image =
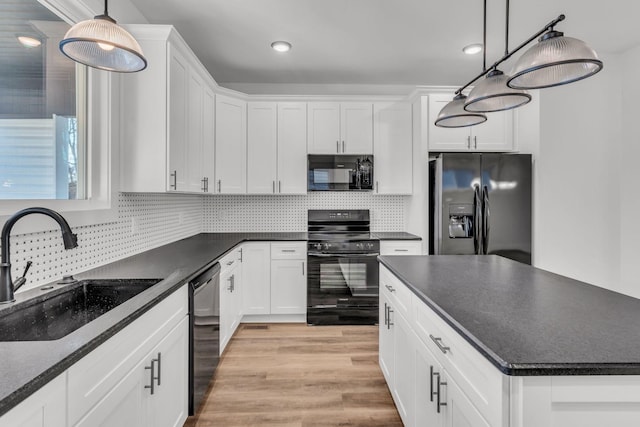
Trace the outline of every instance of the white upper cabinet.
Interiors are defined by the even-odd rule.
[[[322,102],[308,103],[308,154],[373,154],[373,103],[347,102],[340,103]]]
[[[307,188],[307,104],[303,102],[290,102],[288,103],[278,103],[278,140],[277,157],[278,185],[277,191],[281,194],[306,194]]]
[[[248,102],[247,109],[247,190],[248,194],[272,194],[277,192],[277,152],[278,148],[277,129],[277,104],[273,102]]]
[[[500,112],[486,113],[488,120],[481,124],[469,127],[455,128],[442,128],[434,125],[437,117],[442,108],[453,99],[453,94],[429,94],[429,124],[428,143],[429,151],[439,152],[454,151],[491,151],[502,152],[514,150],[513,139],[513,110]]]
[[[413,189],[413,167],[412,120],[412,108],[410,103],[375,103],[374,108],[374,165],[375,193],[380,194],[411,194]]]
[[[203,170],[202,172],[203,176],[205,193],[213,193],[215,189],[214,183],[215,175],[215,96],[213,90],[207,86],[204,91],[203,98],[203,158],[202,156]]]
[[[142,73],[123,74],[121,78],[120,105],[121,141],[120,174],[120,190],[132,192],[206,192],[205,170],[213,160],[206,157],[209,152],[205,151],[205,135],[211,125],[213,110],[207,108],[211,106],[212,99],[206,99],[207,94],[212,97],[215,83],[181,37],[171,26],[159,25],[132,25],[127,27],[140,43],[149,63],[148,68]],[[212,144],[213,140],[209,138],[208,143]]]
[[[306,103],[248,102],[247,167],[247,189],[249,194],[306,194]]]
[[[215,152],[215,171],[216,175],[215,184],[215,192],[229,194],[243,194],[247,192],[247,129],[246,125],[247,105],[245,101],[227,96],[217,94],[216,99],[215,130],[216,137]]]

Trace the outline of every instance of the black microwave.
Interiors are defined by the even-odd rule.
[[[373,155],[308,155],[308,191],[372,191],[374,179],[373,176]]]

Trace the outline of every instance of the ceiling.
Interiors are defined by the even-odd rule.
[[[469,56],[462,53],[462,46],[482,41],[482,0],[297,0],[132,0],[149,23],[174,24],[218,83],[297,84],[463,85],[482,69],[482,55]],[[592,0],[512,0],[511,5],[510,45],[512,49],[561,13],[568,18],[556,28],[569,36],[583,39],[600,53],[621,51],[640,44],[640,30],[636,22],[640,14],[640,2],[633,0],[596,1]],[[498,59],[504,52],[505,0],[488,0],[488,64]],[[294,46],[288,54],[278,54],[269,47],[274,40],[287,40]],[[514,63],[513,59],[503,67],[506,73]]]

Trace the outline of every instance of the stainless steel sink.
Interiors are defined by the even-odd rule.
[[[21,303],[17,303],[9,309],[0,312],[0,341],[38,341],[55,340],[65,336],[99,317],[160,281],[160,279],[143,279],[119,280],[83,280],[47,294],[42,295]]]

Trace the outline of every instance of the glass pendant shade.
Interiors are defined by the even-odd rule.
[[[577,81],[591,76],[602,70],[603,64],[598,58],[596,52],[580,40],[564,36],[562,32],[550,31],[541,37],[538,43],[522,55],[514,66],[510,78],[507,83],[509,87],[520,89],[531,89],[553,87]]]
[[[117,24],[115,20],[106,15],[98,15],[93,19],[80,22],[69,29],[59,46],[63,54],[75,61],[98,69],[125,73],[141,71],[146,68],[147,62],[138,43],[133,36]]]
[[[508,77],[500,70],[494,69],[471,91],[464,106],[465,110],[471,112],[493,112],[511,109],[524,105],[531,101],[531,95],[523,90],[510,88],[506,84]]]
[[[484,122],[488,119],[484,114],[469,112],[464,110],[464,105],[467,98],[465,95],[459,94],[454,97],[454,99],[445,105],[440,112],[435,122],[436,126],[448,128],[466,127],[476,125]]]

